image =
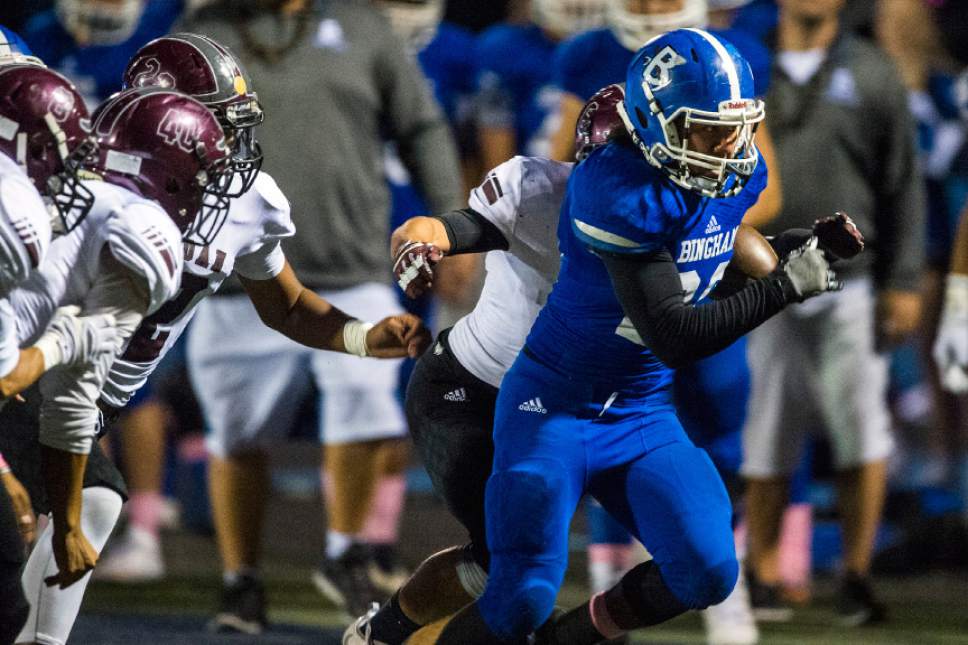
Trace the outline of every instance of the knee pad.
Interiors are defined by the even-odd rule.
[[[567,541],[567,526],[571,516],[562,518],[560,493],[566,482],[560,471],[553,467],[535,471],[528,470],[500,471],[492,474],[486,487],[487,527],[488,543],[493,559],[495,554],[502,552],[517,558],[530,555],[548,556],[553,549],[554,555],[567,557],[567,543],[564,553],[558,553],[561,547],[560,542]],[[564,521],[564,536],[561,528]]]
[[[737,560],[733,558],[718,563],[687,571],[681,571],[676,575],[670,575],[670,589],[682,603],[691,609],[703,609],[723,602],[732,591],[735,586],[738,577],[739,567]]]
[[[516,576],[512,584],[502,584],[501,580],[493,577],[489,580],[487,590],[478,602],[482,616],[490,629],[503,640],[512,641],[526,636],[540,627],[552,613],[559,587],[545,575],[534,575]]]

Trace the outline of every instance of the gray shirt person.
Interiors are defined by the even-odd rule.
[[[907,93],[890,59],[872,44],[843,32],[832,45],[818,71],[802,85],[793,81],[778,61],[774,63],[771,87],[767,97],[767,112],[784,182],[783,206],[779,215],[764,228],[771,235],[792,227],[809,228],[815,219],[840,210],[850,215],[868,240],[867,250],[851,262],[834,265],[839,275],[846,278],[871,276],[877,290],[917,291],[924,260],[925,232],[925,208],[922,176],[918,169],[915,124],[908,108]]]
[[[366,282],[390,280],[388,255],[390,195],[384,173],[384,141],[394,141],[418,191],[424,196],[431,213],[460,208],[462,196],[458,157],[450,129],[412,55],[408,54],[379,10],[363,0],[308,0],[306,10],[288,15],[275,8],[284,3],[229,0],[203,9],[180,28],[210,36],[242,58],[267,115],[256,133],[265,153],[264,170],[272,175],[292,203],[292,216],[298,233],[283,244],[286,256],[305,285],[318,290],[344,289]]]

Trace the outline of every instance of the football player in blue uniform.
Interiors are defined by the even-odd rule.
[[[121,88],[121,78],[126,65],[135,52],[148,41],[167,34],[184,9],[184,0],[125,0],[109,3],[84,0],[56,0],[53,8],[35,15],[26,24],[23,31],[24,38],[49,66],[72,80],[91,108]]]
[[[571,627],[606,639],[720,602],[731,592],[739,571],[731,531],[731,505],[721,480],[706,453],[691,444],[676,416],[670,391],[673,369],[722,349],[789,304],[840,287],[815,239],[788,255],[774,272],[715,302],[707,299],[725,272],[739,224],[766,185],[766,170],[752,137],[764,113],[763,102],[755,100],[751,69],[732,45],[698,29],[684,29],[654,38],[637,54],[629,68],[621,114],[631,141],[615,141],[596,150],[572,172],[557,233],[562,257],[558,279],[517,360],[503,380],[495,415],[493,472],[487,484],[486,504],[490,575],[483,597],[457,614],[438,639],[439,644],[519,643],[549,617],[567,565],[569,521],[581,496],[589,492],[648,548],[655,559],[633,568],[617,586],[572,613]]]
[[[478,111],[482,168],[494,168],[516,154],[549,157],[551,136],[558,130],[557,112],[561,92],[553,85],[552,64],[555,50],[560,40],[570,35],[603,24],[605,0],[581,0],[566,2],[559,0],[532,0],[532,22],[524,24],[499,24],[485,31],[478,39],[477,50],[480,90]],[[591,89],[586,99],[609,82]],[[573,118],[568,137],[574,134]]]

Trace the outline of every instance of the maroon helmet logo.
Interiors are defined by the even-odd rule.
[[[185,152],[192,152],[201,134],[201,124],[193,115],[180,111],[169,109],[159,123],[157,131],[158,135],[162,137],[166,144],[178,147]]]
[[[66,87],[55,87],[51,93],[51,97],[48,110],[58,122],[63,122],[68,119],[75,106],[75,99],[72,93]]]
[[[160,62],[157,58],[148,58],[142,62],[146,69],[138,73],[131,82],[131,87],[137,87],[158,86],[172,88],[176,86],[175,79],[170,73],[161,71],[162,66]]]

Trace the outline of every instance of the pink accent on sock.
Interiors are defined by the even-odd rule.
[[[588,558],[590,562],[599,563],[607,563],[617,568],[625,570],[631,568],[634,549],[633,544],[621,544],[593,543],[588,545],[587,550]]]
[[[365,521],[361,534],[362,540],[370,544],[395,544],[398,540],[399,518],[402,511],[406,489],[406,480],[404,475],[383,476],[377,484],[372,507]]]
[[[157,536],[163,502],[161,494],[155,491],[132,491],[127,506],[129,520],[132,525],[140,528],[153,535]]]
[[[796,588],[804,588],[809,586],[810,582],[812,561],[811,557],[812,535],[812,505],[804,504],[791,504],[784,512],[782,523],[779,548],[779,567],[781,579],[784,585]]]
[[[745,560],[747,553],[747,527],[745,520],[741,520],[735,527],[733,533],[734,537],[734,541],[737,557],[741,561]]]
[[[617,626],[608,611],[605,600],[605,591],[592,596],[589,606],[592,623],[595,628],[605,639],[610,640],[619,638],[625,635],[626,631]]]

